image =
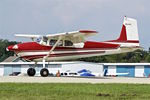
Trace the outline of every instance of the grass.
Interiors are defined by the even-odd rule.
[[[150,98],[150,85],[142,84],[76,84],[52,83],[46,83],[42,84],[38,83],[0,83],[0,100],[132,100],[149,100]]]

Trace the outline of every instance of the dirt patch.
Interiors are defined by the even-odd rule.
[[[95,96],[102,96],[104,97],[113,96],[108,93],[99,93]],[[134,93],[132,94],[128,94],[124,93],[119,95],[122,97],[132,96],[136,96],[138,95]]]
[[[103,97],[112,96],[109,94],[99,93],[95,96],[105,96]]]

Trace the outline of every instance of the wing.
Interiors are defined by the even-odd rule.
[[[84,42],[86,37],[92,36],[96,34],[97,33],[99,33],[97,31],[89,30],[79,30],[79,31],[65,32],[63,33],[51,34],[44,36],[45,37],[46,37],[50,39],[58,39],[60,37],[65,40],[69,40],[73,42],[73,43],[77,43]],[[30,38],[34,41],[35,38],[43,37],[42,35],[36,35],[22,34],[15,34],[15,36],[20,37]]]
[[[99,32],[91,30],[81,30],[79,31],[74,31],[70,32],[60,33],[54,34],[46,35],[46,37],[53,37],[66,36],[71,36],[75,37],[80,36],[85,36],[86,37],[94,35]]]
[[[31,38],[32,40],[33,42],[35,38],[38,38],[42,36],[40,35],[36,35],[24,34],[15,34],[15,36],[20,37]]]
[[[42,35],[35,35],[23,34],[15,34],[15,36],[20,37],[33,38],[37,38],[41,36]]]
[[[97,31],[89,30],[78,30],[80,31],[75,31],[63,33],[60,33],[47,35],[45,36],[49,38],[58,39],[61,35],[62,38],[66,40],[70,40],[74,43],[78,43],[83,42],[86,40],[84,39],[90,36],[92,36],[98,33]]]

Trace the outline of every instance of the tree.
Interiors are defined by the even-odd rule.
[[[150,62],[150,53],[146,52],[148,51],[140,50],[135,50],[137,51],[127,53],[117,54],[111,55],[101,56],[91,57],[79,59],[79,60],[83,61],[94,62],[109,63],[122,63],[120,62],[125,63],[131,63],[146,62]]]
[[[10,52],[6,51],[6,47],[10,46],[8,45],[13,45],[19,43],[15,41],[11,41],[0,39],[0,62],[1,62],[5,59],[10,56],[13,56],[14,54],[14,52],[8,51]]]
[[[146,61],[149,62],[150,62],[150,53],[149,53],[146,58]]]

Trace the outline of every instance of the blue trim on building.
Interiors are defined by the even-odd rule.
[[[108,71],[108,66],[105,66],[105,64],[103,69],[104,71],[104,75],[105,77]]]
[[[135,77],[135,66],[130,66],[122,65],[118,65],[120,66],[116,66],[116,73],[130,73],[127,75],[117,75],[120,76],[133,77]]]
[[[13,65],[12,68],[13,68],[13,72],[21,72],[21,65]]]
[[[108,70],[108,66],[104,65],[104,70]]]
[[[4,76],[9,76],[7,75],[12,74],[13,68],[12,70],[12,65],[4,65]]]
[[[150,65],[146,65],[145,67],[144,65],[144,72],[146,77],[149,77],[150,75]]]

